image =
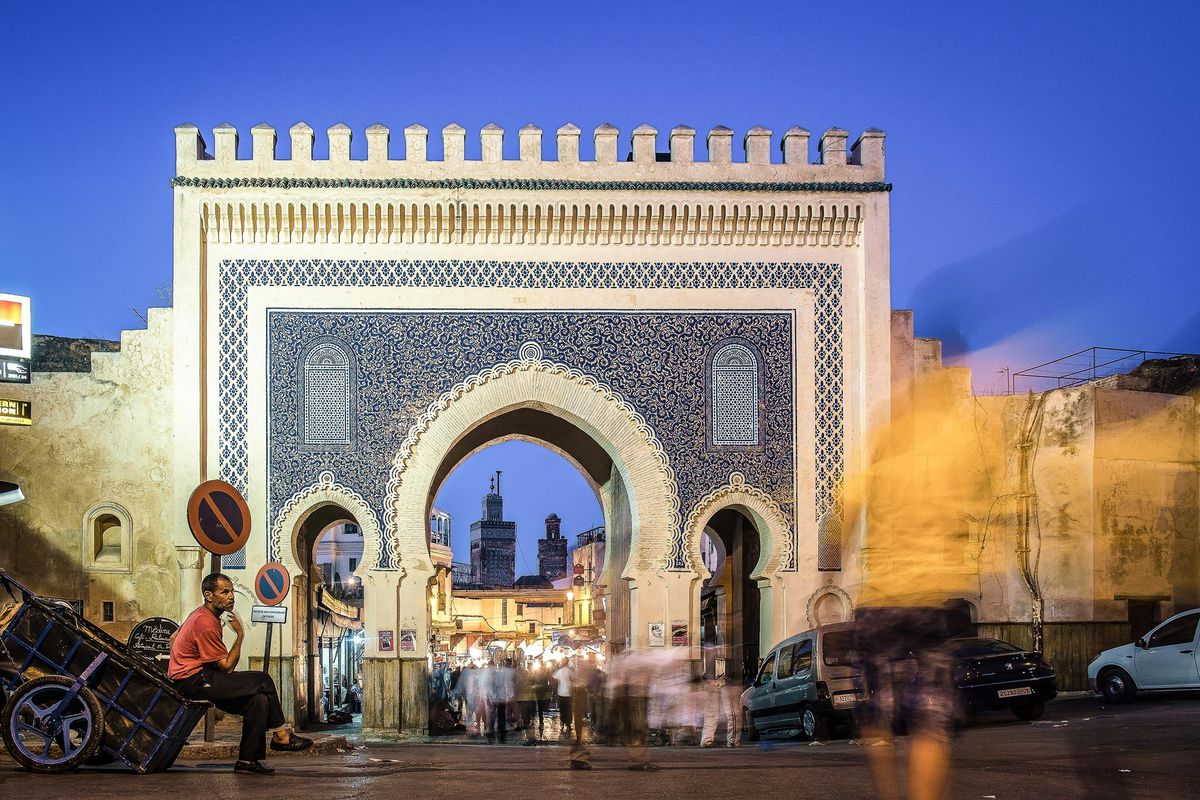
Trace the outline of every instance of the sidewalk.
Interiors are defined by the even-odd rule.
[[[204,742],[204,721],[198,725],[181,751],[178,760],[189,761],[233,761],[237,759],[241,732],[242,718],[234,715],[227,715],[216,723],[214,741]],[[361,729],[354,725],[328,726],[323,730],[316,732],[305,731],[301,734],[313,740],[313,747],[299,753],[268,751],[270,758],[287,757],[326,756],[349,752],[359,747],[352,740],[360,737]]]

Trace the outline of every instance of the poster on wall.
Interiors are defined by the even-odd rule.
[[[394,652],[393,630],[379,630],[378,637],[378,648],[380,652]]]
[[[416,648],[416,629],[400,629],[400,651],[405,652],[415,652]]]
[[[652,622],[648,624],[648,638],[649,646],[654,647],[660,647],[665,646],[665,625],[661,622]]]
[[[688,623],[684,620],[673,620],[671,624],[671,643],[673,647],[678,646],[688,646]]]

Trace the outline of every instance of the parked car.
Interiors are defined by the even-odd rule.
[[[1163,622],[1135,642],[1104,651],[1088,666],[1088,678],[1091,689],[1111,702],[1127,702],[1141,691],[1200,689],[1200,645],[1197,641],[1200,624],[1200,608],[1177,614]]]
[[[1038,652],[1026,650],[998,639],[978,637],[965,637],[949,640],[956,659],[954,678],[963,708],[967,712],[984,709],[1002,710],[1009,709],[1020,720],[1033,720],[1040,718],[1044,712],[1044,704],[1058,695],[1056,675],[1051,665]]]
[[[839,623],[824,626],[792,636],[775,646],[764,660],[753,684],[740,697],[748,739],[753,739],[765,731],[798,730],[808,739],[823,739],[833,728],[853,723],[853,711],[859,699],[856,687],[856,673],[852,663],[852,623]]]

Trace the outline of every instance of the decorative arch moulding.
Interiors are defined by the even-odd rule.
[[[243,244],[301,244],[324,243],[375,244],[450,244],[752,246],[854,247],[860,245],[867,212],[858,200],[807,200],[747,201],[741,200],[653,201],[617,199],[591,201],[537,200],[516,197],[470,200],[448,199],[329,199],[309,196],[260,200],[225,198],[204,201],[200,207],[201,228],[208,242]]]
[[[374,510],[361,494],[339,482],[331,471],[326,470],[319,473],[316,482],[291,496],[277,514],[271,528],[267,545],[267,561],[280,561],[295,572],[298,568],[289,545],[289,538],[300,521],[312,511],[324,505],[336,504],[353,516],[363,534],[364,542],[364,553],[357,572],[380,568],[398,569],[399,556],[391,539],[382,535],[378,519]]]
[[[521,372],[536,372],[555,377],[600,396],[635,432],[645,450],[650,453],[659,494],[665,500],[668,529],[679,532],[681,520],[678,482],[668,456],[652,427],[622,396],[605,383],[575,368],[545,359],[540,343],[528,341],[521,345],[517,359],[502,363],[465,378],[432,402],[410,428],[395,457],[387,482],[384,521],[387,541],[398,540],[398,518],[402,489],[408,468],[424,436],[445,411],[481,387]],[[670,560],[665,558],[660,568],[671,569]],[[672,550],[678,550],[678,542],[673,542]]]

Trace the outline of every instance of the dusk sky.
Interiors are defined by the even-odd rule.
[[[671,126],[686,122],[703,134],[718,123],[735,129],[735,160],[744,129],[761,124],[779,133],[798,124],[818,134],[829,127],[886,129],[892,216],[892,297],[895,308],[914,308],[918,335],[943,338],[951,361],[973,366],[977,391],[1000,388],[999,368],[1018,369],[1092,345],[1200,352],[1200,280],[1192,227],[1200,216],[1197,77],[1199,8],[1193,3],[971,3],[521,3],[320,5],[252,3],[8,3],[0,31],[0,153],[0,291],[32,295],[35,332],[115,339],[123,328],[143,327],[137,313],[166,301],[171,279],[171,189],[175,124],[192,121],[212,144],[211,128],[228,121],[241,130],[241,157],[249,157],[251,126],[266,121],[280,131],[280,155],[287,155],[287,127],[302,119],[317,129],[317,157],[323,157],[325,127],[343,121],[354,130],[353,157],[365,157],[364,128],[377,121],[392,127],[394,153],[401,128],[417,121],[436,131],[453,120],[468,128],[467,157],[479,157],[478,128],[491,121],[506,128],[505,153],[516,157],[516,129],[530,121],[549,131],[571,121],[587,132],[603,121],[619,126],[622,159],[633,127],[645,122],[659,128],[659,151]],[[447,484],[440,502],[455,515],[456,544],[462,546],[491,469],[504,468],[515,493],[522,480],[545,479],[521,545],[528,556],[546,513],[557,510],[571,535],[593,524],[600,511],[571,508],[591,491],[557,456],[535,457],[484,451]],[[431,136],[431,157],[440,157],[439,137]],[[583,158],[590,158],[590,135],[582,136]]]

